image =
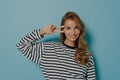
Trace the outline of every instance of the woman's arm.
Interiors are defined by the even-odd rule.
[[[40,30],[34,30],[29,34],[28,34],[22,38],[18,44],[16,45],[19,50],[29,59],[35,63],[37,64],[41,63],[40,62],[41,57],[40,59],[42,52],[42,43],[37,43],[38,40],[42,38],[40,34]]]
[[[87,72],[87,80],[96,80],[95,68],[93,58],[91,57],[89,62],[89,66]]]
[[[29,34],[28,34],[22,38],[18,44],[16,45],[19,50],[29,59],[35,63],[39,65],[41,57],[41,56],[43,49],[43,43],[36,42],[38,41],[38,40],[42,38],[45,34],[53,34],[55,32],[56,28],[54,25],[48,25],[42,29],[38,30],[34,30]]]

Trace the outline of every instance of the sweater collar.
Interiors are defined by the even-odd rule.
[[[63,42],[62,43],[63,45],[69,48],[73,49],[77,48],[73,46],[70,46],[66,44]]]

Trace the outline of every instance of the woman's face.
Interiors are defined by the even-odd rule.
[[[64,31],[66,38],[65,40],[71,42],[75,42],[75,40],[79,37],[80,31],[80,27],[76,25],[78,24],[73,20],[69,19],[67,19],[64,24],[65,28],[64,26]]]

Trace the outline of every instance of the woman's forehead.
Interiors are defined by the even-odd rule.
[[[81,28],[81,26],[79,22],[77,20],[67,19],[64,23],[63,25],[66,27],[73,27],[71,28],[77,27]]]
[[[76,21],[69,19],[65,21],[64,25],[67,26],[73,27],[77,26],[77,25]]]

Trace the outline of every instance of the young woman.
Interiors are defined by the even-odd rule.
[[[33,30],[30,34],[26,35],[23,39],[19,40],[21,41],[17,44],[17,48],[29,59],[40,66],[44,75],[46,80],[96,80],[95,76],[95,72],[94,63],[91,53],[88,51],[86,42],[84,39],[85,34],[86,32],[84,24],[78,15],[74,12],[67,12],[63,17],[61,23],[60,32],[55,25],[48,25],[43,28],[38,30]],[[61,42],[37,42],[38,40],[43,38],[46,34],[52,34],[59,31],[60,35]]]

